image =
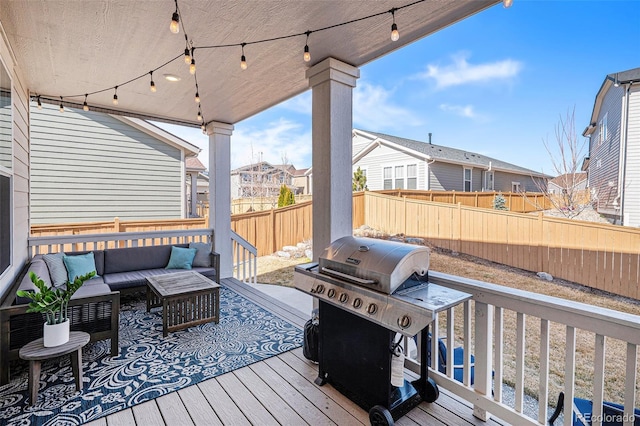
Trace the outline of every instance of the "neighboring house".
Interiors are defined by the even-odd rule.
[[[201,198],[200,194],[203,189],[201,182],[201,176],[206,170],[206,168],[197,157],[187,157],[185,163],[187,177],[186,186],[187,201],[186,205],[187,209],[186,214],[187,217],[198,217],[197,204]],[[206,193],[208,193],[208,178],[207,176],[206,183],[207,188]]]
[[[290,165],[272,165],[264,160],[255,164],[246,165],[238,168],[231,171],[231,198],[274,197],[278,196],[282,185],[287,185],[294,193],[296,188],[293,185],[293,175],[296,169]]]
[[[296,169],[293,174],[293,178],[292,183],[296,189],[295,194],[297,195],[299,194],[308,195],[312,194],[310,168],[306,168],[302,169]]]
[[[428,143],[379,133],[353,129],[353,171],[360,167],[366,175],[368,190],[397,189],[409,189],[455,191],[471,192],[476,191],[529,192],[540,192],[541,188],[546,188],[546,182],[549,177],[541,173],[473,152],[432,144],[430,134]]]
[[[30,196],[31,224],[48,224],[70,222],[108,221],[118,217],[122,220],[173,218],[184,218],[187,212],[186,171],[185,159],[198,155],[199,148],[143,120],[69,108],[62,113],[53,105],[43,104],[40,110],[31,104],[30,148]]]
[[[548,181],[548,187],[547,189],[550,194],[562,194],[562,193],[570,190],[574,192],[585,191],[587,187],[587,172],[577,172],[575,173],[569,173],[558,176]]]
[[[640,223],[640,67],[629,70],[607,75],[596,96],[590,122],[582,135],[590,138],[588,160],[585,165],[588,171],[588,183],[593,200],[596,201],[597,211],[616,224],[639,227]]]

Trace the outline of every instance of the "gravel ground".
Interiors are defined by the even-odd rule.
[[[590,206],[587,206],[576,216],[570,219],[576,220],[592,222],[608,224],[612,224],[604,218],[598,213]],[[547,210],[542,213],[546,216],[564,218],[569,218],[564,213],[554,209],[555,210]],[[537,215],[537,212],[532,213]]]

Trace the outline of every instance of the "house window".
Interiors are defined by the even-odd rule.
[[[494,172],[492,171],[486,171],[485,174],[485,190],[489,191],[493,191],[494,189]]]
[[[395,169],[395,185],[394,189],[404,189],[404,166],[396,166]]]
[[[407,165],[407,189],[417,189],[417,164],[410,164],[412,165]]]
[[[515,193],[517,192],[521,192],[521,187],[520,182],[512,182],[512,187],[511,191]]]
[[[464,179],[464,191],[467,192],[471,192],[472,184],[472,169],[468,168],[464,168],[464,175],[463,173]]]
[[[393,168],[391,167],[384,167],[383,172],[383,189],[387,190],[388,189],[393,189]]]
[[[607,138],[608,134],[608,124],[607,126],[608,118],[608,113],[606,113],[600,122],[599,129],[599,145],[605,142]]]

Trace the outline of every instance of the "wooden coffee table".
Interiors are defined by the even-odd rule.
[[[167,336],[168,332],[182,329],[208,322],[219,322],[219,293],[220,285],[195,271],[185,271],[154,276],[147,278],[147,312],[156,307],[162,307],[163,329],[163,337]]]
[[[89,334],[79,331],[71,331],[68,342],[58,346],[52,347],[44,347],[43,343],[44,339],[40,338],[27,344],[19,350],[19,357],[29,361],[29,381],[28,386],[30,399],[29,404],[31,406],[35,404],[39,387],[39,381],[41,369],[41,361],[58,357],[63,355],[70,354],[72,369],[75,379],[76,389],[81,392],[83,379],[82,366],[82,347],[86,345],[90,339]]]

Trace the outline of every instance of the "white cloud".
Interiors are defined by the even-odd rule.
[[[237,127],[232,137],[231,156],[231,169],[262,160],[274,164],[282,164],[284,156],[287,163],[299,168],[309,167],[311,163],[312,140],[310,131],[305,131],[303,125],[280,117],[280,119],[269,123],[263,128],[256,129],[252,128],[244,129]]]
[[[459,105],[442,104],[438,107],[443,111],[448,112],[452,112],[457,115],[464,117],[471,118],[477,118],[478,116],[474,109],[473,105],[467,105],[463,106]]]
[[[420,118],[410,109],[394,103],[393,94],[393,90],[388,90],[381,86],[371,84],[364,82],[358,85],[354,92],[353,119],[355,127],[361,127],[367,130],[378,131],[396,130],[401,129],[407,126],[418,126],[422,124]]]
[[[291,111],[303,114],[310,115],[312,114],[312,92],[309,90],[282,103],[276,107],[281,108]]]
[[[436,88],[440,89],[455,86],[474,83],[484,83],[496,80],[508,80],[516,76],[522,70],[523,66],[521,62],[510,59],[481,64],[470,64],[467,60],[468,54],[462,53],[453,56],[451,64],[444,66],[429,64],[426,71],[418,75],[418,78],[429,80],[430,79],[435,80]]]

